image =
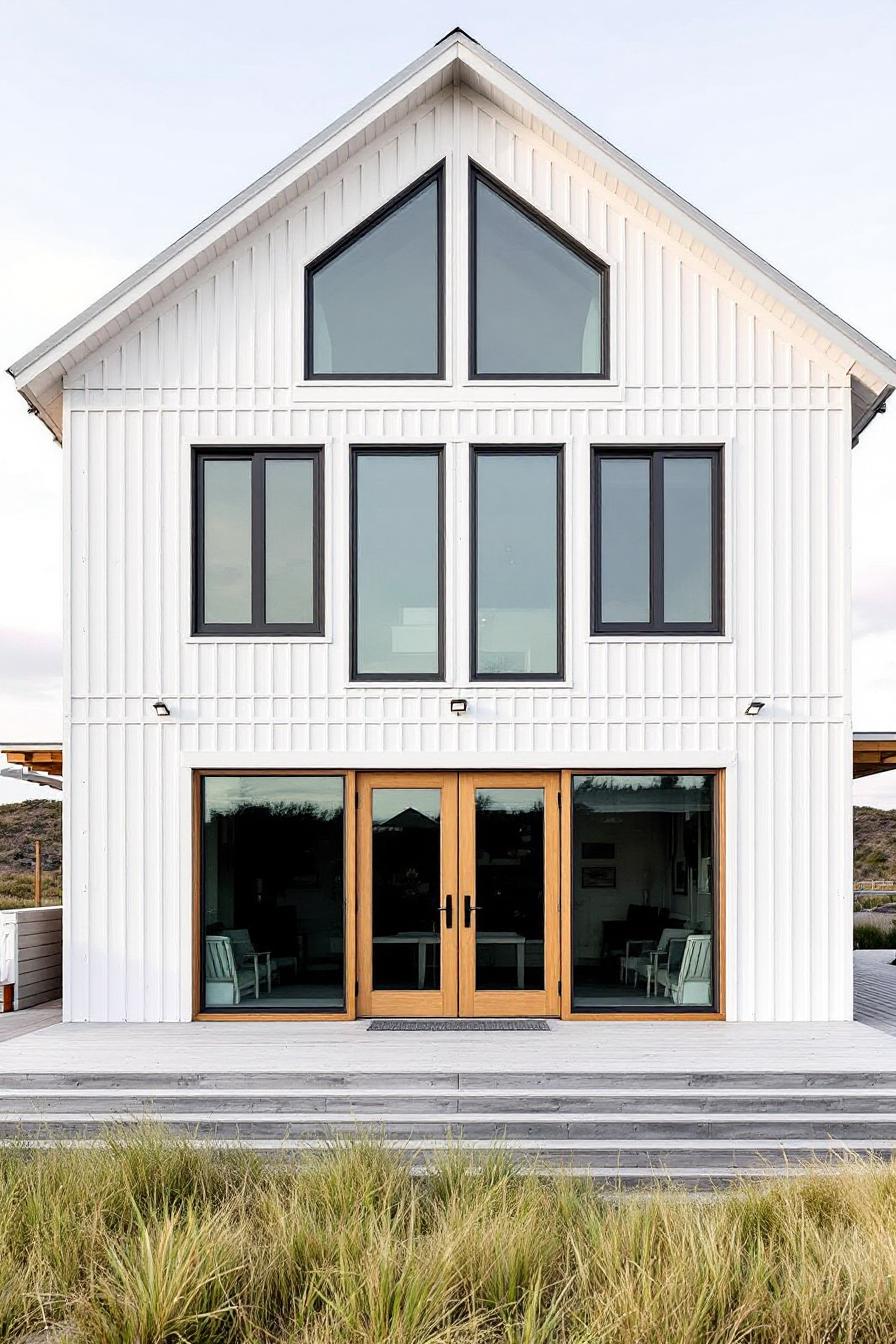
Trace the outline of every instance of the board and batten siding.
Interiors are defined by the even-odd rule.
[[[727,773],[727,1016],[739,1020],[845,1019],[851,1016],[851,868],[849,626],[850,391],[847,368],[806,345],[722,267],[678,245],[671,230],[632,208],[601,166],[585,163],[465,87],[444,91],[377,136],[131,326],[123,337],[69,372],[65,382],[66,604],[65,1017],[77,1020],[182,1020],[191,1017],[191,769],[196,766],[579,768],[725,767]],[[190,634],[190,445],[323,444],[327,634],[303,640],[195,638]],[[594,443],[722,444],[724,451],[725,633],[720,637],[591,637],[589,455]],[[446,161],[447,375],[444,383],[303,383],[302,283],[305,263],[442,158]],[[467,377],[467,166],[471,157],[608,262],[611,288],[611,372],[607,382],[472,383]],[[350,685],[348,678],[348,481],[350,444],[443,443],[446,455],[446,685]],[[566,502],[566,681],[555,686],[469,684],[469,445],[565,444]],[[471,706],[460,720],[447,707],[458,691]],[[150,706],[161,695],[173,716],[160,723]],[[768,703],[756,720],[742,712],[753,697]]]

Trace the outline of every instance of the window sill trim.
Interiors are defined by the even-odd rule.
[[[650,642],[658,642],[686,644],[713,644],[718,645],[734,643],[734,636],[730,634],[697,633],[691,634],[670,631],[633,631],[628,633],[620,633],[590,634],[587,640],[588,644],[616,644]]]

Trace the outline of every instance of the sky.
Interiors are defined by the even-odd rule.
[[[548,13],[533,1],[347,0],[331,5],[275,0],[155,0],[151,6],[93,0],[0,0],[0,368],[19,356],[458,25],[885,348],[896,352],[896,181],[886,158],[896,115],[892,54],[896,41],[894,0],[854,0],[847,15],[840,0],[719,0],[553,3]],[[61,735],[61,451],[0,372],[0,740],[52,740]],[[877,418],[856,449],[853,480],[854,725],[857,730],[896,729],[896,397],[890,414]],[[855,801],[896,808],[896,771],[857,784]],[[0,803],[47,792],[0,778]]]

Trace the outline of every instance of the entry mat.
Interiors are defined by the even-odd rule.
[[[377,1019],[369,1022],[368,1031],[412,1032],[421,1031],[475,1032],[546,1031],[550,1029],[547,1021],[536,1019],[481,1019]]]

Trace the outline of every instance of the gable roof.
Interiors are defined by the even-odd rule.
[[[529,123],[537,121],[579,153],[611,162],[618,181],[650,217],[665,216],[695,251],[723,257],[732,273],[746,273],[773,312],[789,317],[845,357],[852,378],[854,441],[883,405],[896,383],[896,358],[881,348],[646,170],[457,27],[409,65],[10,366],[8,371],[31,408],[61,441],[62,380],[65,374],[237,241],[330,171],[345,155],[444,88],[464,82]]]

